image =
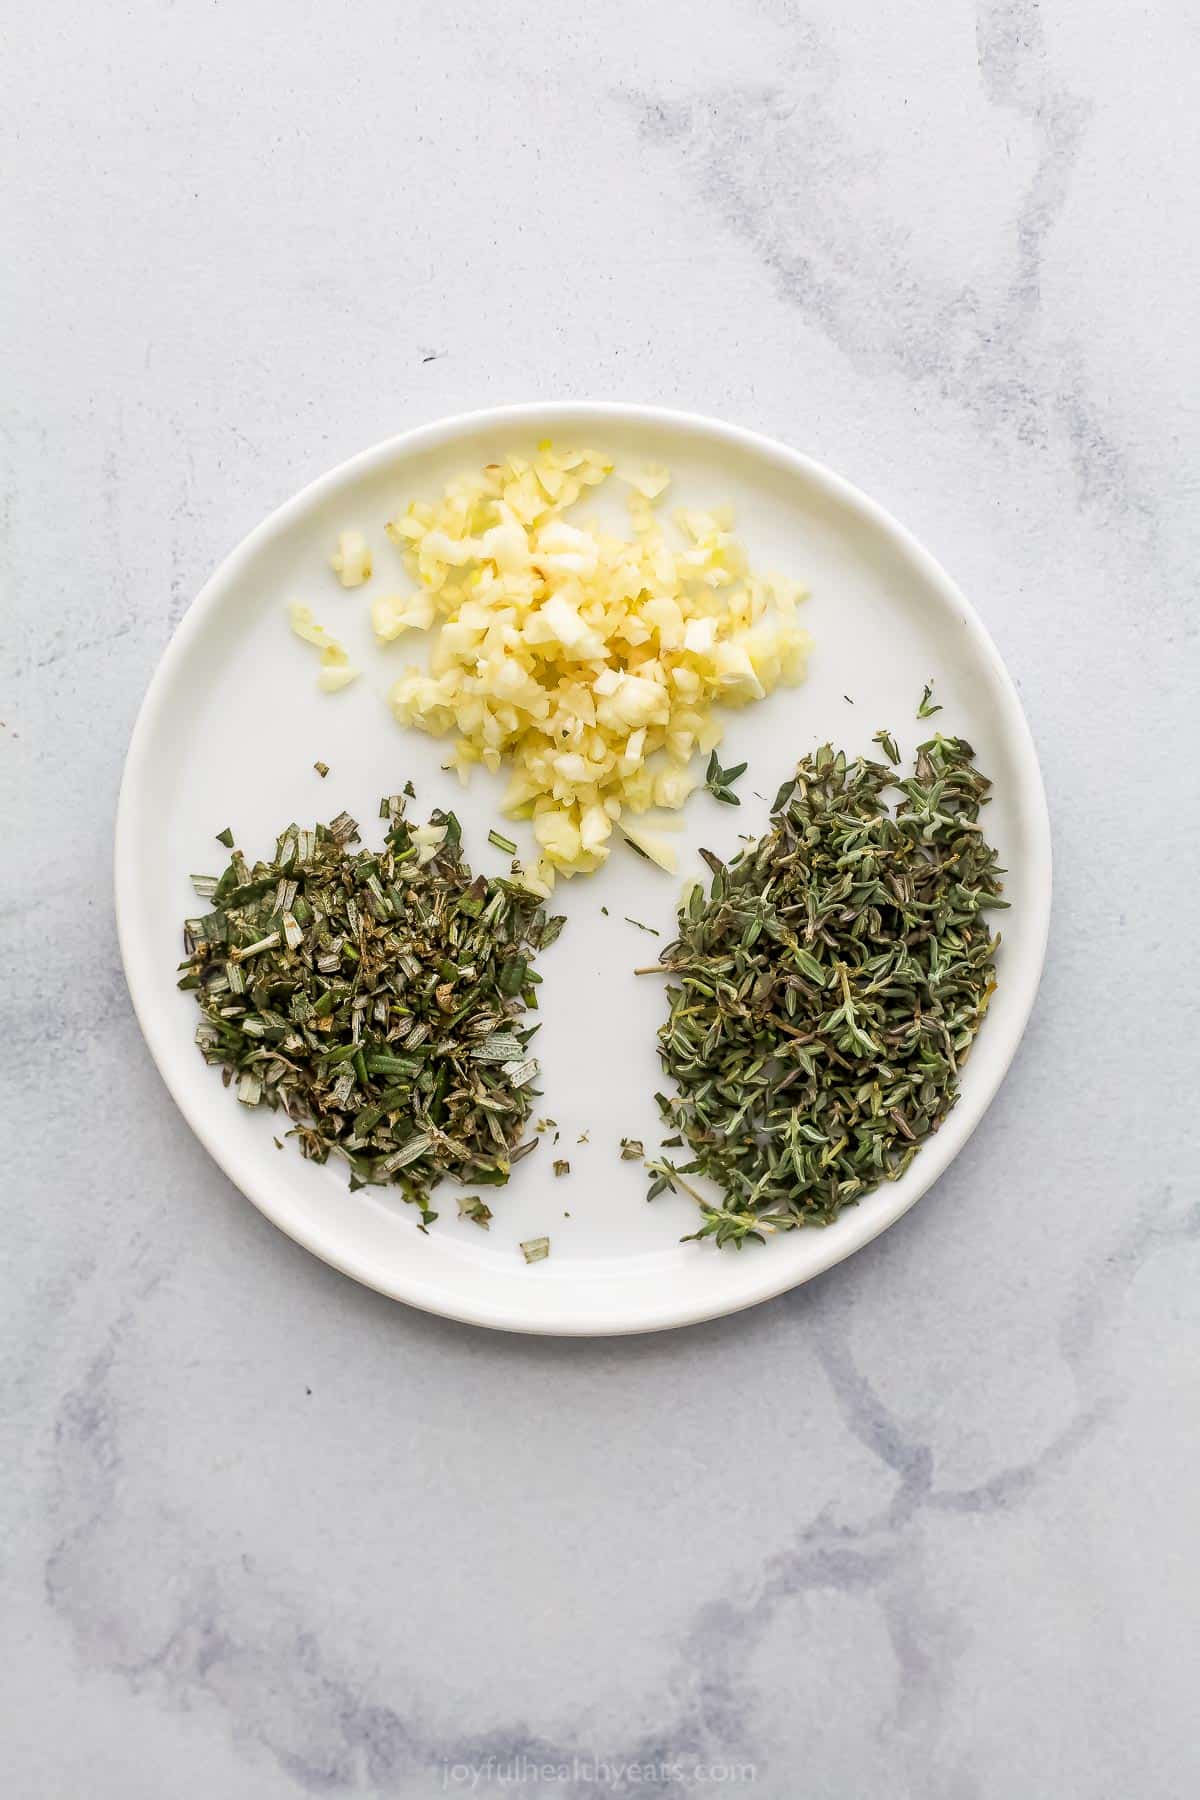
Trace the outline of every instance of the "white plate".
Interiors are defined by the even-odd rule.
[[[976,1126],[1009,1065],[1034,999],[1044,954],[1050,901],[1050,831],[1036,754],[1013,685],[983,627],[943,570],[893,519],[829,470],[769,440],[699,417],[626,405],[530,405],[447,420],[391,440],[332,471],[274,513],[223,563],[188,611],[154,676],[132,736],[120,799],[115,857],[118,928],[130,991],[150,1049],[182,1113],[228,1176],[277,1226],[338,1269],[402,1301],[485,1326],[544,1333],[619,1333],[670,1327],[731,1312],[801,1283],[858,1249],[899,1218],[940,1175]],[[405,578],[382,528],[400,498],[436,495],[449,477],[546,438],[669,464],[682,501],[733,504],[754,565],[801,577],[811,589],[804,620],[816,643],[807,684],[729,716],[725,761],[749,759],[740,810],[695,795],[686,810],[680,873],[699,867],[700,844],[730,854],[738,833],[762,829],[770,797],[799,756],[829,738],[852,752],[867,751],[878,727],[891,727],[906,755],[928,730],[913,718],[923,682],[936,678],[939,727],[968,736],[996,787],[986,824],[1008,870],[999,989],[964,1074],[960,1103],[900,1181],[877,1190],[827,1229],[802,1230],[740,1252],[678,1241],[699,1222],[692,1202],[668,1195],[646,1206],[644,1171],[617,1154],[623,1135],[657,1145],[655,1032],[664,1006],[660,981],[632,976],[658,942],[624,921],[629,914],[670,935],[679,883],[619,849],[600,873],[560,885],[554,899],[569,925],[541,962],[543,1096],[536,1109],[557,1119],[571,1175],[555,1179],[548,1139],[490,1199],[496,1215],[489,1233],[457,1218],[453,1183],[439,1190],[441,1218],[424,1236],[411,1208],[375,1189],[350,1194],[343,1171],[274,1148],[275,1116],[238,1106],[194,1048],[195,1004],[175,987],[182,918],[196,910],[188,872],[217,872],[224,859],[213,835],[228,824],[250,856],[265,852],[284,821],[314,822],[347,807],[375,842],[378,797],[414,780],[420,817],[437,803],[456,807],[474,865],[498,871],[505,860],[485,843],[502,783],[481,774],[466,793],[439,767],[446,746],[393,724],[384,700],[391,678],[413,655],[411,636],[377,649],[369,632],[368,595]],[[367,670],[363,679],[337,697],[316,691],[315,654],[288,631],[285,602],[303,598]],[[351,524],[365,531],[377,559],[371,587],[343,593],[327,566],[338,530]],[[518,1241],[547,1233],[551,1257],[526,1267]],[[318,757],[331,766],[325,782],[312,771]]]

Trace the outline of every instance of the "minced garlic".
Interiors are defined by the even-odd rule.
[[[699,781],[689,765],[696,751],[709,752],[723,737],[714,704],[741,705],[803,678],[809,639],[793,617],[803,591],[795,584],[751,573],[728,510],[681,509],[673,516],[680,538],[672,545],[653,506],[671,480],[666,468],[615,471],[628,484],[633,536],[624,539],[593,523],[568,521],[565,512],[614,473],[612,461],[589,451],[558,453],[544,444],[532,461],[514,455],[448,487],[439,503],[415,502],[387,525],[419,587],[415,596],[379,598],[372,608],[373,629],[385,640],[441,619],[427,671],[410,666],[390,695],[397,720],[455,740],[450,763],[465,781],[473,765],[512,770],[503,805],[510,816],[531,818],[541,857],[525,874],[531,885],[547,891],[555,876],[593,869],[607,858],[614,824],[624,812],[680,808]],[[663,867],[674,867],[674,851],[657,830],[624,828],[628,837]]]

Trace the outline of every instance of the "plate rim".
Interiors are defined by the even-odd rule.
[[[319,1259],[371,1289],[424,1311],[464,1323],[526,1335],[600,1337],[668,1330],[729,1315],[803,1285],[860,1250],[894,1224],[932,1187],[968,1141],[996,1096],[1023,1038],[1044,970],[1052,900],[1053,862],[1049,811],[1034,739],[1014,682],[984,622],[955,581],[913,533],[872,497],[823,463],[774,437],[697,412],[625,401],[530,401],[451,414],[399,432],[337,463],[274,508],[219,561],[187,607],[159,657],[140,703],[123,765],[115,821],[113,881],[115,915],[123,970],[137,1022],[161,1079],[195,1136],[234,1185],[275,1226]],[[767,1245],[760,1283],[728,1300],[670,1300],[644,1320],[579,1321],[563,1311],[518,1318],[507,1308],[463,1302],[422,1280],[390,1279],[332,1245],[268,1197],[255,1191],[254,1172],[207,1125],[169,1073],[167,1013],[151,1004],[153,973],[130,934],[136,889],[136,845],[141,814],[138,784],[169,681],[222,589],[272,540],[336,489],[403,455],[433,451],[462,436],[485,430],[521,430],[567,418],[587,424],[622,424],[689,432],[768,459],[861,516],[893,543],[959,616],[988,665],[1004,708],[1002,721],[1016,764],[1030,846],[1027,939],[1010,1039],[986,1082],[955,1108],[956,1133],[935,1136],[914,1168],[925,1165],[910,1194],[874,1190],[871,1206],[841,1215],[848,1227],[827,1235],[827,1248],[802,1269],[773,1270]]]

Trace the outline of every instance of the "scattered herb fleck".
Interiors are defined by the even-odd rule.
[[[548,1236],[538,1238],[521,1242],[520,1247],[527,1265],[547,1258],[550,1252],[550,1240]]]
[[[488,1229],[493,1215],[492,1211],[479,1196],[471,1195],[458,1198],[458,1213],[460,1217],[469,1219],[484,1229]]]
[[[232,849],[234,844],[234,837],[232,828],[226,827],[216,835],[216,840],[227,848]]]
[[[936,705],[930,703],[933,692],[933,682],[931,681],[925,685],[921,700],[916,715],[919,720],[931,717],[943,709],[940,704]]]
[[[642,1141],[625,1137],[620,1140],[620,1154],[622,1160],[638,1160],[644,1156],[644,1145]]]
[[[495,848],[509,855],[515,855],[517,847],[515,842],[506,838],[493,828],[488,834],[488,842]]]
[[[329,774],[329,765],[318,759],[313,766],[320,778],[324,779]]]
[[[667,990],[670,1014],[659,1032],[661,1060],[678,1091],[656,1097],[667,1126],[692,1154],[686,1163],[652,1160],[649,1199],[671,1187],[693,1194],[704,1212],[696,1237],[734,1244],[798,1226],[827,1224],[879,1183],[899,1177],[957,1099],[959,1074],[994,992],[997,938],[984,920],[984,910],[1001,905],[998,862],[978,823],[991,786],[963,740],[936,736],[919,747],[911,778],[866,758],[853,762],[827,745],[802,760],[775,800],[769,833],[725,863],[704,851],[712,875],[708,891],[694,890],[679,911],[679,937],[664,950],[658,967],[674,978]],[[723,1190],[724,1204],[709,1205],[687,1176],[708,1178]],[[898,786],[902,798],[894,814],[883,795]]]
[[[891,762],[898,765],[901,760],[899,749],[892,734],[886,730],[881,730],[874,735],[872,741],[878,744]]]
[[[586,1129],[584,1132],[580,1133],[577,1139],[577,1143],[581,1145],[590,1142],[590,1133]]]
[[[661,932],[657,929],[627,915],[626,914],[625,921],[634,925],[642,931],[657,936],[661,936]]]
[[[569,1160],[565,1159],[556,1159],[553,1163],[553,1169],[555,1177],[561,1177],[569,1175],[571,1166]]]

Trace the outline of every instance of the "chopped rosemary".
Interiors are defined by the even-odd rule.
[[[516,854],[517,846],[515,842],[506,838],[493,828],[488,834],[488,842],[495,848],[511,856]]]
[[[471,1187],[500,1185],[537,1140],[521,1141],[533,1107],[538,1069],[523,1016],[536,999],[532,957],[562,929],[524,888],[503,878],[474,877],[462,857],[461,832],[454,814],[434,812],[431,833],[409,829],[403,795],[385,801],[386,835],[382,850],[354,849],[359,827],[347,813],[312,830],[286,826],[269,860],[250,867],[238,851],[214,886],[209,914],[186,922],[181,987],[194,992],[203,1014],[195,1039],[206,1060],[236,1079],[239,1101],[286,1111],[303,1155],[322,1164],[333,1154],[347,1162],[352,1187],[393,1182],[420,1211],[423,1227],[435,1218],[428,1196],[444,1175]]]
[[[655,936],[660,936],[661,932],[656,928],[648,925],[630,916],[626,915],[624,921],[632,924],[642,931]]]

